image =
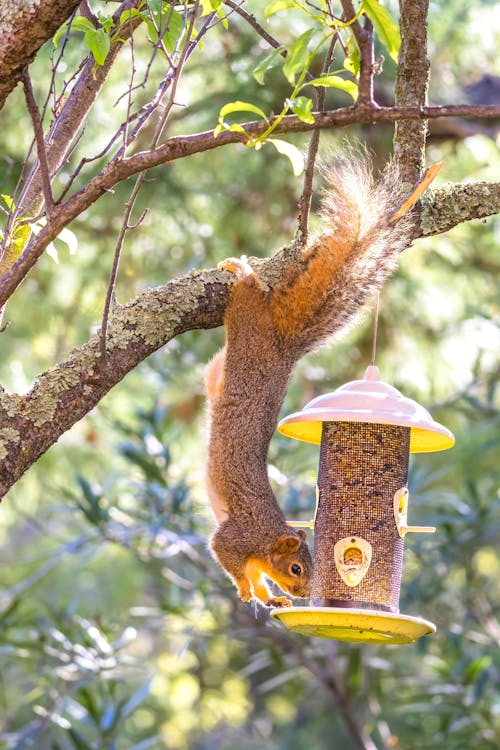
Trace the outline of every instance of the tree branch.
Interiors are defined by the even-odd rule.
[[[4,495],[26,470],[67,430],[93,408],[110,389],[147,356],[181,333],[198,328],[208,329],[221,325],[232,279],[228,272],[215,271],[195,272],[157,288],[144,291],[135,299],[116,307],[108,328],[106,362],[102,362],[100,334],[95,334],[87,343],[71,352],[67,360],[40,375],[31,391],[24,396],[0,392],[0,498]]]
[[[475,219],[481,219],[500,212],[500,183],[478,182],[472,182],[463,184],[456,184],[450,183],[426,192],[420,201],[421,211],[417,237],[429,236],[446,232],[461,223]]]
[[[48,216],[52,213],[54,202],[52,193],[50,177],[45,146],[42,122],[39,110],[36,101],[30,77],[27,68],[23,75],[23,85],[27,107],[32,121],[37,149],[38,158],[40,166],[41,176],[45,206]]]
[[[0,109],[2,108],[8,95],[22,78],[23,71],[32,60],[39,49],[69,17],[79,4],[79,0],[39,0],[35,3],[27,0],[11,0],[0,4]],[[28,28],[30,33],[25,33]]]
[[[399,0],[400,10],[400,19],[399,23],[401,40],[395,90],[395,106],[401,108],[411,105],[425,109],[430,71],[430,63],[427,52],[427,28],[428,0]],[[428,123],[424,120],[405,120],[396,122],[394,138],[394,155],[399,164],[402,179],[413,185],[418,180],[425,166],[425,148]]]
[[[0,308],[4,305],[39,258],[50,241],[56,237],[61,230],[118,183],[144,170],[195,154],[233,143],[241,143],[258,136],[268,127],[268,122],[258,121],[243,124],[245,132],[224,131],[215,139],[212,130],[186,136],[174,136],[152,151],[139,152],[127,158],[111,160],[103,170],[63,204],[55,205],[50,225],[45,226],[38,235],[32,238],[19,258],[0,280]],[[284,117],[274,132],[279,133],[305,132],[318,128],[342,127],[349,124],[366,122],[395,121],[402,118],[419,120],[423,118],[449,116],[500,116],[500,106],[469,107],[464,105],[451,106],[435,107],[378,108],[374,109],[352,107],[325,112],[314,112],[315,121],[311,124],[305,123],[294,115]]]
[[[357,20],[352,23],[351,28],[360,52],[360,70],[358,96],[358,104],[361,108],[367,106],[372,108],[377,106],[374,100],[373,87],[374,65],[375,60],[374,51],[373,26],[369,18],[365,16],[364,27]],[[344,12],[344,20],[348,22],[357,15],[351,0],[341,0],[341,4]]]

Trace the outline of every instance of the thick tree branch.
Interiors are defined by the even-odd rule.
[[[421,200],[421,210],[417,237],[424,237],[445,232],[461,223],[475,219],[482,219],[500,212],[500,182],[495,183],[483,182],[473,182],[462,184],[454,184],[450,183],[426,192]]]
[[[400,0],[400,27],[401,41],[395,90],[395,101],[396,107],[416,106],[425,109],[430,70],[430,63],[427,52],[427,28],[428,0]],[[425,167],[425,149],[427,130],[427,123],[425,119],[419,120],[401,119],[396,122],[394,141],[394,155],[400,166],[402,179],[413,185],[419,178]]]
[[[8,95],[21,79],[25,68],[32,60],[39,49],[56,31],[68,18],[78,5],[80,0],[11,0],[0,3],[0,110]]]
[[[162,145],[151,151],[141,152],[127,158],[113,160],[93,179],[65,203],[54,207],[50,225],[45,226],[37,236],[33,237],[19,258],[0,280],[0,308],[4,305],[37,261],[50,241],[66,226],[97,200],[121,181],[144,170],[198,153],[233,143],[244,142],[261,134],[267,127],[266,121],[244,123],[245,133],[226,131],[214,139],[213,130],[186,136],[176,136],[169,139]],[[470,107],[458,105],[439,107],[377,108],[373,110],[353,107],[325,112],[315,112],[315,123],[309,124],[292,115],[284,117],[274,133],[306,132],[318,128],[341,127],[353,123],[395,121],[402,118],[417,119],[446,116],[466,115],[496,116],[500,115],[500,106]]]
[[[221,325],[232,279],[230,273],[219,271],[192,273],[158,288],[145,291],[132,301],[116,307],[108,327],[106,357],[103,363],[99,334],[94,335],[86,344],[72,351],[68,358],[40,376],[31,391],[24,396],[2,392],[0,396],[0,498],[4,495],[26,470],[67,430],[94,407],[106,393],[132,369],[150,354],[181,333],[197,328],[207,329]]]

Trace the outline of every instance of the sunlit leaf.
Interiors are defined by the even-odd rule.
[[[266,72],[278,65],[282,59],[282,52],[285,48],[281,46],[266,54],[265,56],[252,71],[252,73],[256,81],[263,86]]]
[[[222,3],[222,0],[202,0],[201,6],[202,8],[202,16],[205,16],[214,11],[217,11],[220,7]]]
[[[164,37],[165,45],[169,53],[173,52],[180,41],[182,37],[184,28],[184,19],[182,15],[176,11],[172,11],[168,17],[168,29],[166,32]]]
[[[358,85],[353,81],[347,80],[335,75],[325,75],[307,82],[307,85],[311,85],[317,87],[327,87],[336,88],[346,92],[355,100],[357,99],[358,91]]]
[[[119,21],[119,25],[121,26],[130,21],[131,19],[139,17],[145,20],[145,14],[140,12],[135,8],[131,8],[126,10],[121,13]]]
[[[288,101],[291,109],[302,121],[311,124],[315,122],[313,114],[312,115],[313,102],[310,98],[302,96]]]
[[[12,198],[7,194],[1,194],[0,198],[1,197],[9,209],[10,210],[14,209],[15,205]]]
[[[110,48],[110,38],[107,32],[103,29],[93,29],[85,33],[84,38],[85,43],[94,56],[95,62],[99,65],[103,65],[105,61]]]
[[[267,121],[266,114],[257,106],[247,102],[239,101],[234,101],[223,106],[220,111],[218,120],[218,124],[214,130],[214,137],[216,137],[224,130],[231,130],[239,132],[245,132],[244,128],[237,123],[230,124],[224,121],[225,116],[238,112],[250,112],[256,114]]]
[[[303,173],[305,163],[303,153],[292,144],[280,139],[268,138],[266,142],[272,143],[279,153],[283,154],[290,160],[295,177]]]
[[[67,32],[69,27],[73,31],[87,32],[88,31],[96,31],[94,24],[90,20],[83,16],[79,15],[72,19],[72,21],[63,24],[57,31],[53,38],[53,46],[57,48],[60,38]]]
[[[52,241],[47,246],[45,251],[50,258],[57,264],[59,263],[58,251]]]
[[[59,234],[57,235],[57,239],[65,243],[67,246],[70,254],[75,254],[77,250],[78,246],[78,241],[76,235],[72,231],[67,228],[63,228]]]
[[[390,15],[387,9],[376,0],[363,0],[363,11],[372,22],[378,37],[383,45],[387,50],[393,60],[397,62],[400,43],[400,39],[399,28]]]
[[[316,29],[309,29],[299,36],[295,43],[291,46],[287,48],[287,56],[283,68],[283,72],[288,81],[293,84],[295,82],[297,74],[302,72],[308,67],[310,59],[310,54],[308,45],[312,37],[316,32]]]
[[[219,115],[219,120],[220,120],[229,114],[236,112],[251,112],[258,115],[263,119],[267,119],[266,114],[257,106],[247,102],[241,101],[235,101],[225,104],[221,109]]]
[[[277,12],[291,8],[296,7],[296,0],[275,0],[266,6],[264,13],[265,18],[268,19]]]

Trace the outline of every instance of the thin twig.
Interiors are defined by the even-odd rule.
[[[49,169],[45,147],[43,128],[41,119],[28,70],[26,69],[23,78],[23,85],[27,107],[32,121],[36,141],[38,158],[40,166],[43,192],[47,214],[49,219],[54,206],[54,202],[52,193]]]
[[[312,200],[313,182],[315,163],[318,151],[320,138],[320,129],[315,129],[312,134],[308,150],[304,179],[303,190],[299,203],[298,224],[294,244],[297,249],[303,247],[307,242],[309,231],[309,218]],[[321,75],[327,74],[331,64],[336,43],[339,34],[332,36],[325,58],[322,70]],[[325,87],[318,87],[316,95],[317,107],[318,111],[323,112],[325,103],[326,93]]]
[[[115,294],[116,283],[125,237],[128,230],[132,228],[129,224],[130,219],[136,200],[146,176],[146,172],[142,172],[137,178],[129,200],[126,205],[126,210],[120,231],[115,248],[112,268],[108,285],[103,314],[101,329],[100,345],[101,349],[102,363],[106,363],[106,340],[110,313]]]
[[[276,40],[257,20],[252,14],[247,11],[238,3],[233,0],[224,0],[224,5],[226,5],[232,9],[246,21],[258,34],[264,40],[272,47],[276,49],[282,46],[279,41]],[[282,56],[286,57],[286,51],[283,49]]]

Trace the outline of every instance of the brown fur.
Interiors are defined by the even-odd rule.
[[[210,410],[210,433],[207,470],[208,493],[218,524],[211,541],[212,553],[231,576],[244,602],[253,597],[268,605],[282,606],[291,602],[284,597],[272,598],[264,579],[269,577],[291,596],[308,596],[312,562],[303,533],[289,528],[272,492],[267,475],[267,451],[292,369],[299,358],[346,325],[380,286],[395,266],[397,255],[410,244],[410,224],[403,221],[391,226],[386,222],[403,194],[393,167],[377,184],[373,180],[367,159],[343,159],[326,171],[330,186],[323,202],[322,213],[327,230],[308,245],[299,261],[272,290],[265,288],[245,261],[229,260],[223,265],[238,275],[225,316],[226,345],[209,364],[206,381]],[[301,573],[298,577],[290,571],[293,564],[300,565]]]

